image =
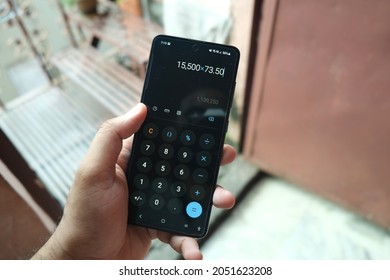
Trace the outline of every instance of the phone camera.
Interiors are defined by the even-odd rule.
[[[197,44],[193,44],[192,47],[193,51],[197,52],[199,49],[199,45]]]

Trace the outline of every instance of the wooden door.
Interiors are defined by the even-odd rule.
[[[244,155],[267,172],[281,177],[326,197],[371,219],[385,227],[390,227],[390,5],[390,1],[338,0],[324,0],[320,1],[304,0],[294,1],[278,0],[265,1],[259,39],[244,146]]]

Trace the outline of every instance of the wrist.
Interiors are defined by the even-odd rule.
[[[34,260],[67,260],[74,259],[71,255],[66,252],[68,251],[66,251],[58,240],[56,232],[53,233],[53,234],[41,248],[33,255],[31,259]]]

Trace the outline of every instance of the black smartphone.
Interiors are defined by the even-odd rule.
[[[127,175],[129,190],[129,206],[128,223],[193,237],[202,237],[206,234],[212,205],[212,199],[216,184],[230,110],[232,103],[239,60],[239,50],[232,46],[162,35],[158,35],[153,41],[141,100],[148,108],[147,118],[134,137],[132,153],[128,166]]]

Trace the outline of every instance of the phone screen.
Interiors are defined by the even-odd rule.
[[[147,118],[134,138],[132,154],[129,164],[127,174],[129,189],[129,223],[189,236],[200,237],[206,234],[219,167],[230,109],[232,103],[239,58],[239,51],[236,47],[161,35],[155,38],[153,42],[141,101],[148,107]]]

